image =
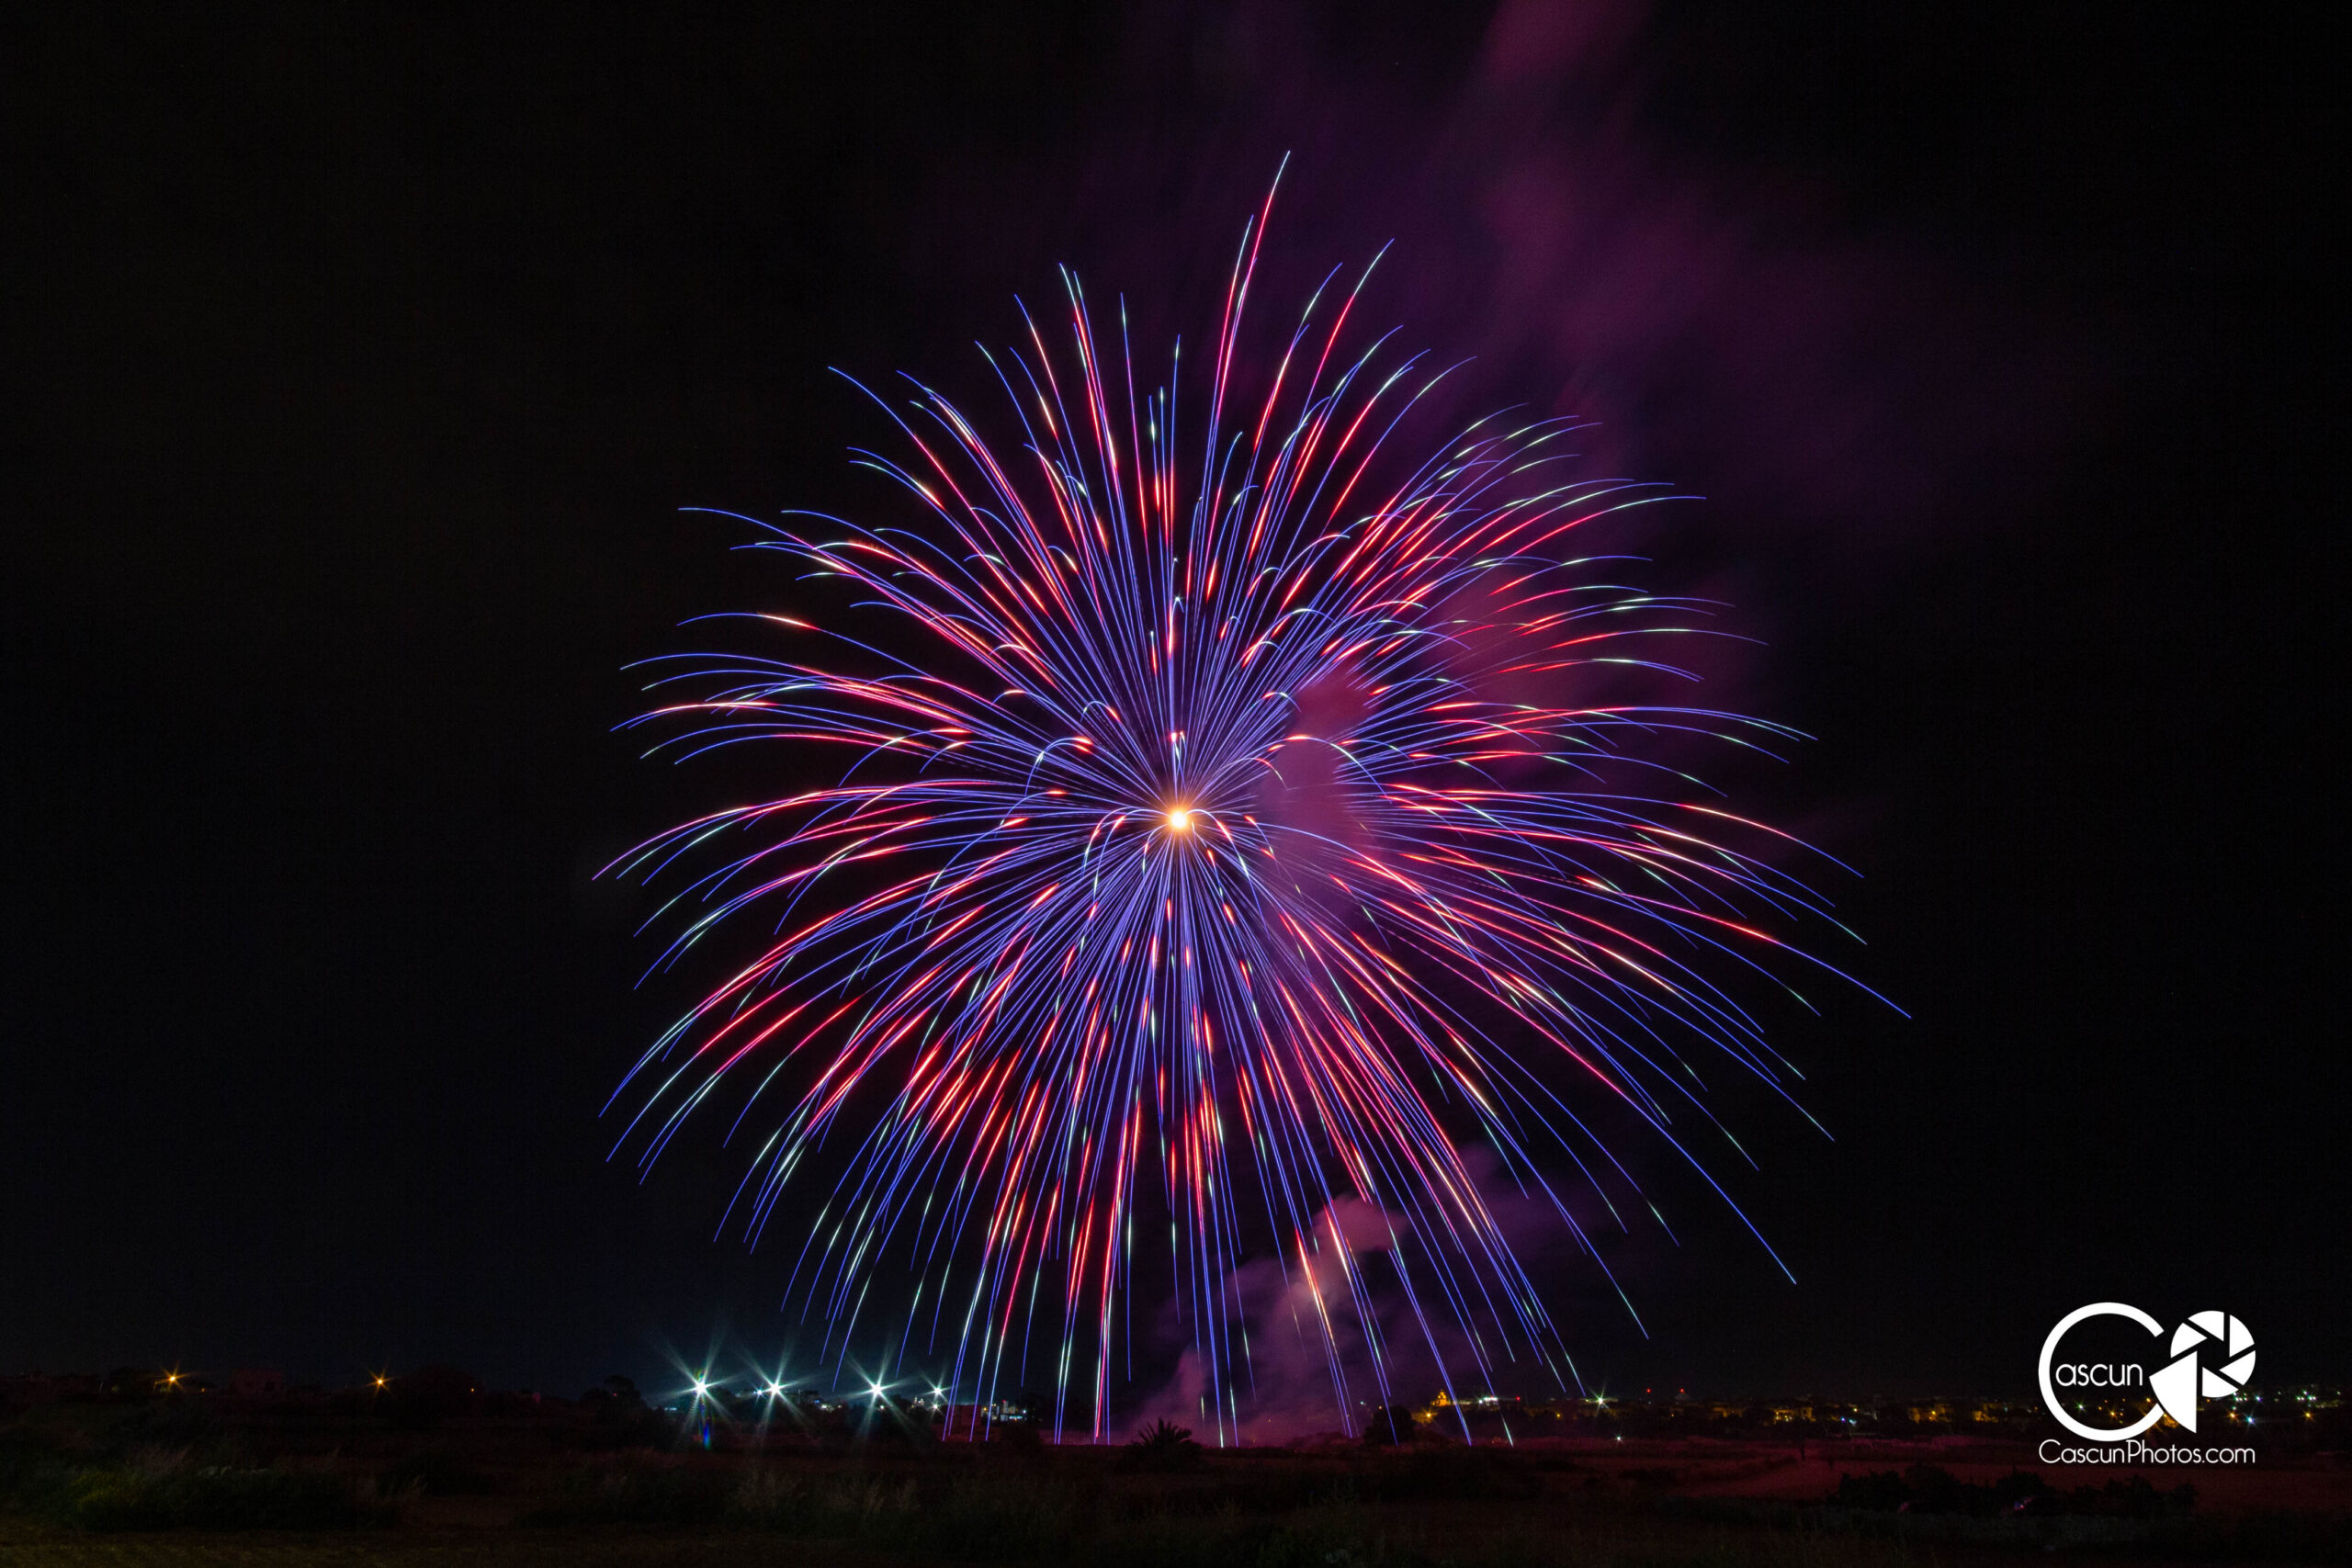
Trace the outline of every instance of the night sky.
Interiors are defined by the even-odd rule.
[[[874,381],[909,368],[992,411],[974,340],[1007,343],[1066,262],[1131,307],[1139,355],[1207,335],[1235,237],[1287,151],[1263,293],[1284,311],[1327,270],[1396,242],[1362,310],[1411,346],[1464,357],[1460,411],[1510,404],[1600,420],[1593,462],[1704,495],[1645,525],[1643,584],[1731,603],[1705,696],[1819,738],[1725,784],[1863,874],[1820,879],[1867,946],[1832,954],[1911,1016],[1832,988],[1770,1019],[1830,1142],[1766,1094],[1729,1088],[1721,1103],[1761,1165],[1730,1184],[1798,1276],[1791,1286],[1722,1209],[1668,1183],[1681,1248],[1638,1238],[1618,1253],[1650,1338],[1573,1268],[1552,1282],[1591,1382],[1724,1392],[2025,1391],[2047,1325],[2086,1301],[2233,1312],[2255,1328],[2264,1382],[2347,1377],[2343,923],[2337,911],[2336,638],[2340,299],[2324,285],[2323,49],[2287,25],[2080,7],[2025,17],[1890,6],[1189,6],[1072,11],[781,6],[747,23],[687,23],[662,7],[568,8],[560,24],[372,8],[26,9],[0,38],[6,245],[5,913],[0,956],[0,1371],[264,1365],[333,1382],[432,1360],[564,1393],[713,1344],[775,1355],[786,1254],[712,1238],[739,1157],[691,1134],[641,1187],[599,1107],[705,972],[649,982],[641,896],[589,879],[619,849],[759,778],[637,761],[635,660],[695,646],[687,616],[789,603],[789,576],[696,506],[879,513],[901,504],[842,454],[888,433],[832,366]]]

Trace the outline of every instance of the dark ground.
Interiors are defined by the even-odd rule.
[[[1201,1454],[1179,1441],[1102,1448],[1042,1446],[1012,1427],[992,1442],[948,1444],[820,1423],[815,1436],[719,1427],[707,1452],[660,1417],[466,1416],[426,1420],[171,1404],[48,1405],[0,1425],[0,1563],[469,1563],[902,1562],[1330,1565],[1835,1568],[2041,1562],[2053,1551],[2105,1563],[2189,1560],[2328,1563],[2352,1562],[2352,1474],[2337,1453],[2273,1442],[2247,1467],[2057,1468],[2035,1463],[2033,1435],[1819,1440],[1537,1438],[1469,1447],[1425,1436],[1400,1448],[1333,1438],[1277,1449]]]

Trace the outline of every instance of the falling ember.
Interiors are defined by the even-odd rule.
[[[1650,1211],[1590,1126],[1603,1105],[1643,1123],[1696,1166],[1682,1123],[1713,1127],[1690,1056],[1702,1048],[1780,1088],[1791,1075],[1713,969],[1799,956],[1756,927],[1824,908],[1804,885],[1720,836],[1747,829],[1653,749],[1695,731],[1751,746],[1792,732],[1724,712],[1628,704],[1615,673],[1657,660],[1690,610],[1596,576],[1582,531],[1661,492],[1626,480],[1567,479],[1563,423],[1481,422],[1393,472],[1382,446],[1438,377],[1348,340],[1355,291],[1316,296],[1278,356],[1246,359],[1240,332],[1266,214],[1247,226],[1190,440],[1175,383],[1138,397],[1124,325],[1106,345],[1073,277],[1062,353],[1033,321],[1025,347],[989,359],[1012,404],[1001,442],[928,388],[897,410],[898,453],[859,458],[905,486],[917,516],[868,525],[800,513],[763,524],[760,544],[854,592],[860,625],[830,632],[808,605],[753,618],[776,641],[758,657],[683,655],[653,684],[676,752],[765,740],[840,756],[832,782],[707,815],[656,837],[616,863],[624,875],[685,877],[664,910],[688,913],[662,964],[723,941],[742,942],[721,983],[662,1036],[627,1077],[642,1100],[622,1140],[649,1167],[699,1106],[764,1136],[730,1211],[756,1241],[790,1189],[807,1223],[788,1288],[848,1346],[875,1280],[912,1282],[892,1355],[933,1357],[955,1403],[982,1407],[1046,1365],[1057,1412],[1104,1433],[1141,1248],[1169,1277],[1205,1380],[1202,1414],[1227,1439],[1250,1391],[1238,1266],[1271,1258],[1313,1302],[1293,1327],[1325,1346],[1340,1421],[1390,1392],[1373,1292],[1397,1292],[1446,1382],[1486,1389],[1507,1360],[1574,1376],[1562,1337],[1488,1201],[1477,1160],[1490,1156],[1600,1262],[1600,1251],[1545,1171],[1573,1165],[1611,1224]],[[1350,1365],[1334,1324],[1358,1323],[1371,1365]]]

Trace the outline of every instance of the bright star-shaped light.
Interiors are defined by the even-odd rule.
[[[1165,818],[1169,831],[1175,833],[1183,833],[1190,829],[1193,814],[1188,807],[1177,807],[1168,809]]]

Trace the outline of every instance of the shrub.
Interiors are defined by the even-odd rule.
[[[1199,1467],[1204,1450],[1189,1428],[1181,1427],[1163,1418],[1154,1423],[1125,1446],[1119,1460],[1121,1469],[1139,1472],[1165,1472],[1187,1471]]]

